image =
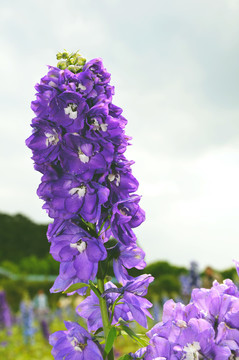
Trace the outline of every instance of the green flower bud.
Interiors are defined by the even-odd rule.
[[[86,60],[86,59],[80,56],[77,56],[76,59],[76,64],[81,66],[85,64]]]
[[[84,58],[77,52],[69,54],[69,53],[65,51],[61,53],[59,51],[56,56],[57,58],[57,60],[62,60],[57,63],[57,67],[63,70],[67,68],[68,69],[72,72],[75,73],[82,71],[82,68],[86,62],[86,59]],[[63,60],[60,59],[65,59]]]
[[[60,61],[57,63],[57,67],[63,70],[67,68],[67,64],[66,61],[62,61],[64,60]]]
[[[66,68],[69,68],[67,69],[74,73],[76,73],[75,65],[70,65]]]
[[[64,59],[68,59],[69,55],[66,51],[62,53],[62,58]]]
[[[62,53],[58,52],[56,56],[57,60],[60,60],[62,57]]]

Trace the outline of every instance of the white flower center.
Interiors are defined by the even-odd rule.
[[[81,161],[81,162],[86,163],[88,163],[90,158],[82,152],[81,148],[79,146],[78,148],[78,156]]]
[[[123,208],[119,210],[122,215],[124,216],[128,216],[129,210],[127,207],[123,207]]]
[[[57,133],[55,129],[51,130],[54,132],[52,133],[45,133],[46,139],[46,146],[53,145],[57,145],[58,141],[59,143],[59,138]]]
[[[177,320],[176,325],[177,326],[181,328],[187,328],[187,323],[183,320]]]
[[[101,124],[101,130],[104,132],[108,131],[107,130],[108,124],[103,124],[105,123]]]
[[[114,175],[116,174],[111,173],[113,174],[109,174],[108,177],[109,181],[112,182],[114,181],[116,176]]]
[[[99,131],[100,130],[100,126],[98,120],[96,118],[92,118],[91,121],[93,125],[93,130],[95,131]]]
[[[74,337],[72,341],[71,340],[71,345],[73,346],[75,351],[80,351],[81,353],[83,348],[84,350],[85,345],[84,345],[80,343],[79,342],[75,337]]]
[[[51,81],[48,83],[49,86],[56,87],[57,85],[55,82]]]
[[[185,345],[183,349],[186,353],[184,357],[185,360],[197,360],[199,359],[199,355],[198,351],[200,350],[200,346],[199,342],[194,342],[191,344],[187,344],[187,346],[186,347]]]
[[[118,173],[116,176],[116,186],[119,186],[120,182],[120,176]]]
[[[77,117],[77,105],[73,103],[69,103],[67,107],[65,108],[64,109],[65,114],[68,115],[70,115],[68,116],[72,119],[76,119]]]
[[[116,186],[119,186],[120,184],[120,176],[117,172],[117,174],[112,173],[108,175],[108,178],[110,182],[114,182],[112,181],[116,180]]]
[[[87,243],[81,240],[80,240],[76,243],[71,243],[70,246],[72,248],[76,248],[79,252],[80,253],[84,252],[87,246]]]
[[[73,188],[69,190],[70,195],[74,195],[77,194],[80,199],[81,197],[85,196],[86,192],[86,186],[82,185],[83,186]]]
[[[76,87],[78,89],[83,91],[87,89],[86,88],[83,84],[79,83]]]

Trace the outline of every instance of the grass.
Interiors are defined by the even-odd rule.
[[[53,356],[51,354],[51,347],[48,342],[44,339],[40,331],[36,331],[34,335],[34,340],[32,344],[24,344],[23,339],[21,327],[18,325],[14,325],[12,329],[12,334],[8,335],[6,331],[0,331],[0,359],[7,360],[53,360]],[[135,352],[140,346],[127,336],[121,336],[117,338],[115,345],[115,357],[116,359],[120,356],[129,352]],[[63,322],[56,318],[52,322],[50,326],[50,333],[60,330],[65,330]],[[137,326],[136,331],[141,333],[145,332],[145,329]],[[37,324],[34,325],[37,327]]]

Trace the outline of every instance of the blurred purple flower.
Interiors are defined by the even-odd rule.
[[[144,360],[152,360],[156,358],[175,359],[212,359],[221,360],[236,359],[239,355],[239,293],[237,288],[231,280],[225,280],[221,285],[215,280],[211,289],[193,289],[191,301],[187,306],[180,303],[176,303],[172,300],[167,301],[164,306],[162,322],[155,325],[147,334],[150,338],[150,344],[147,348]]]

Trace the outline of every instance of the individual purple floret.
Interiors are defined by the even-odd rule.
[[[106,171],[108,167],[108,164],[112,162],[114,154],[114,146],[108,142],[96,143],[82,137],[78,134],[66,134],[64,137],[64,143],[62,152],[60,154],[60,160],[63,168],[67,171],[73,174],[78,175],[85,180],[90,180],[93,178],[94,174],[98,174]]]
[[[92,222],[96,222],[100,219],[101,213],[101,205],[107,201],[109,193],[108,189],[94,181],[89,182],[85,181],[78,177],[66,174],[62,176],[58,179],[41,183],[37,191],[40,198],[46,201],[44,207],[48,212],[50,217],[57,218],[69,219],[74,217],[78,214],[82,216],[87,221]]]
[[[62,134],[62,130],[57,125],[53,124],[46,120],[36,119],[33,124],[34,132],[26,141],[27,146],[33,151],[33,160],[38,164],[42,164],[46,162],[50,163],[53,162],[53,163],[57,161],[59,154]]]
[[[87,360],[89,359],[102,360],[103,358],[99,348],[93,340],[91,336],[85,329],[75,322],[65,321],[65,325],[67,330],[62,331],[58,331],[50,335],[49,340],[50,344],[53,346],[52,353],[55,359],[60,360],[62,359],[67,360]]]
[[[75,273],[79,280],[83,282],[87,282],[95,277],[98,269],[98,262],[104,260],[107,255],[106,249],[101,241],[91,236],[84,230],[72,222],[70,221],[63,221],[61,224],[61,230],[60,234],[56,234],[48,239],[51,243],[50,252],[55,260],[61,262],[60,269],[60,276],[67,279],[71,278]]]
[[[133,279],[133,277],[128,274],[127,269],[130,269],[134,267],[138,269],[142,269],[146,266],[146,262],[144,260],[145,254],[142,249],[137,246],[138,245],[125,246],[122,244],[118,243],[116,246],[117,250],[117,255],[113,260],[113,267],[115,275],[119,283],[123,285],[128,281]]]
[[[134,195],[127,199],[117,202],[113,207],[113,214],[111,220],[111,226],[112,232],[116,239],[123,243],[125,245],[129,246],[136,243],[136,236],[132,230],[134,228],[140,225],[145,219],[145,214],[138,204],[140,200],[139,196]]]

